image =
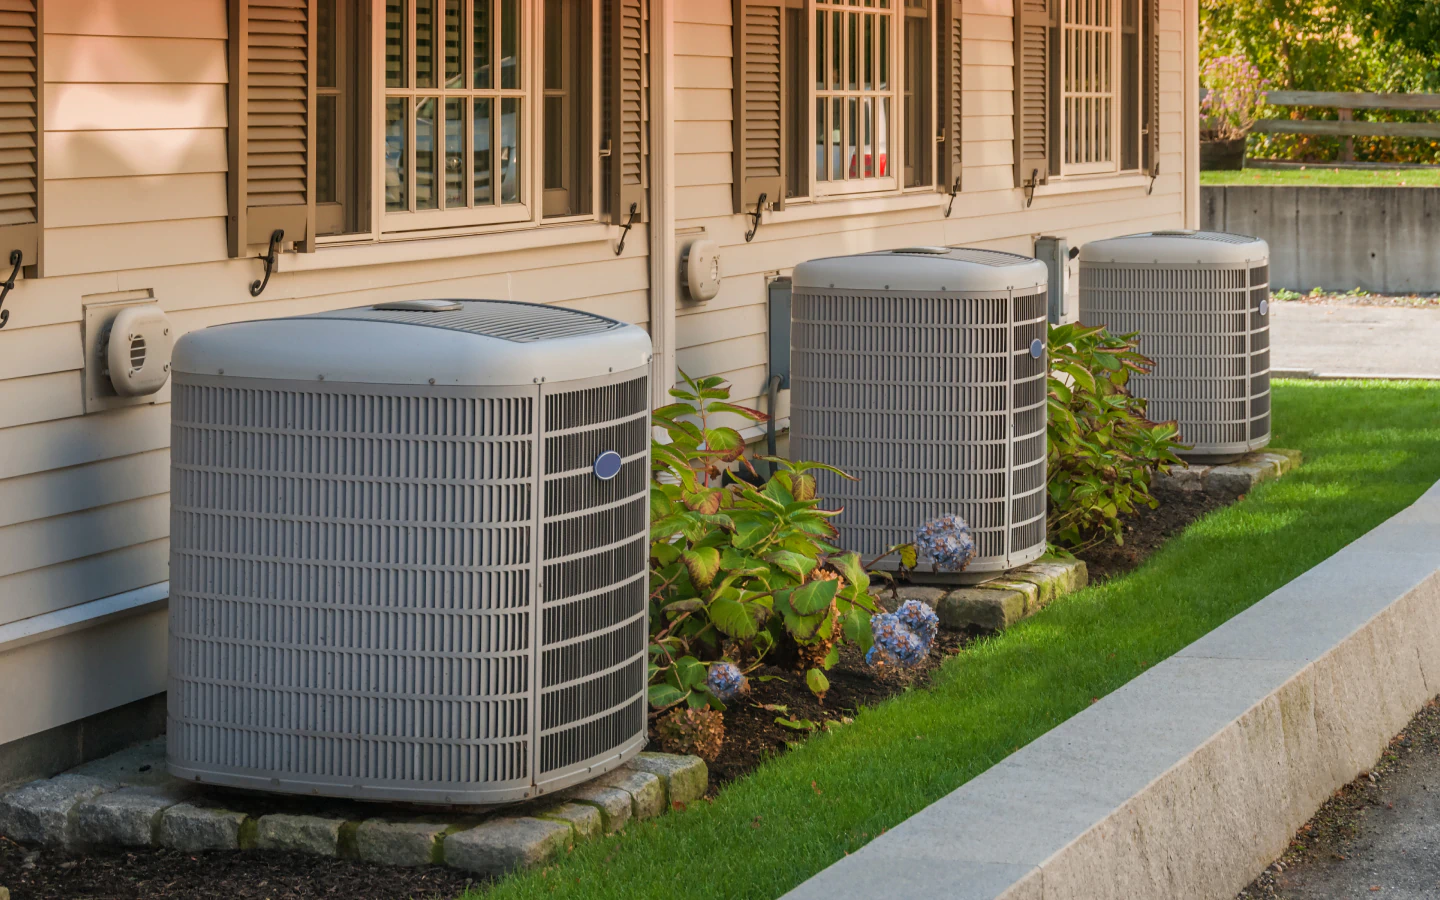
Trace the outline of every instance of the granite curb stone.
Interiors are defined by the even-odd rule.
[[[243,813],[186,802],[169,807],[162,815],[157,835],[157,845],[186,852],[198,852],[210,850],[242,850],[241,834],[248,817]]]
[[[618,787],[588,784],[562,793],[560,797],[577,803],[586,804],[598,809],[602,816],[605,833],[613,833],[622,830],[633,815],[631,794]]]
[[[702,798],[708,786],[708,768],[703,760],[697,756],[683,756],[643,752],[630,762],[635,769],[657,776],[664,785],[666,802],[671,805],[678,804],[683,806]]]
[[[150,846],[155,843],[164,811],[184,800],[184,794],[173,790],[151,787],[130,787],[111,792],[102,793],[77,805],[72,814],[76,842],[85,845],[136,847]]]
[[[496,819],[473,828],[448,835],[444,841],[444,858],[447,865],[483,875],[498,877],[519,869],[543,864],[571,845],[574,832],[568,823],[529,817]]]
[[[402,866],[418,866],[442,862],[443,858],[442,840],[451,827],[448,823],[422,821],[402,822],[376,818],[361,821],[355,831],[356,853],[361,860],[380,864]]]
[[[665,812],[665,787],[661,780],[654,774],[627,768],[623,768],[607,774],[589,783],[596,787],[614,787],[627,793],[631,799],[631,817],[637,820],[643,820],[656,817]]]
[[[51,847],[64,847],[73,845],[73,833],[70,815],[76,806],[100,794],[118,787],[117,783],[81,775],[63,774],[51,779],[30,783],[0,797],[0,832],[13,840],[35,843]]]
[[[603,829],[603,818],[599,809],[593,806],[579,803],[566,803],[541,811],[534,815],[538,818],[566,823],[571,826],[577,839],[586,840],[600,835]]]
[[[1156,475],[1153,482],[1154,487],[1191,492],[1209,492],[1235,496],[1247,493],[1260,483],[1282,476],[1300,465],[1304,458],[1300,451],[1282,448],[1266,448],[1265,450],[1252,452],[1232,462],[1220,465],[1196,464],[1176,466],[1168,473]]]
[[[983,584],[946,590],[938,588],[901,588],[896,591],[919,590],[938,592],[939,596],[932,604],[943,627],[958,630],[973,628],[993,632],[1002,631],[1044,608],[1054,601],[1088,585],[1088,569],[1082,560],[1046,557]]]
[[[295,851],[314,855],[335,857],[339,852],[341,830],[345,824],[344,820],[328,817],[279,813],[264,816],[259,819],[256,835],[256,849]]]

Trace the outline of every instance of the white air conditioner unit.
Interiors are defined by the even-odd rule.
[[[1140,351],[1156,362],[1153,373],[1133,378],[1132,393],[1148,401],[1148,416],[1155,421],[1177,421],[1184,442],[1194,447],[1183,455],[1195,458],[1235,457],[1268,445],[1270,438],[1269,247],[1262,239],[1237,234],[1185,231],[1160,231],[1089,242],[1081,248],[1080,321],[1087,325],[1104,325],[1114,334],[1139,333]]]
[[[640,751],[646,740],[646,685],[650,341],[642,329],[578,311],[498,301],[414,301],[214,327],[184,336],[175,349],[172,419],[172,505],[168,762],[176,776],[219,785],[350,798],[449,804],[494,804],[524,799],[596,776]]]
[[[942,514],[960,514],[972,529],[977,550],[966,574],[972,578],[1022,565],[1043,555],[1046,544],[1046,470],[1047,270],[1042,261],[988,250],[921,247],[812,261],[796,267],[793,278],[791,449],[793,457],[830,463],[860,478],[857,482],[822,473],[821,497],[845,512],[837,519],[842,545],[869,561],[893,545],[913,541],[917,527]],[[896,568],[893,556],[880,567]]]

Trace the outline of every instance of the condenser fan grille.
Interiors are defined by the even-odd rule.
[[[820,496],[845,512],[839,520],[842,545],[868,559],[880,556],[891,546],[912,540],[917,526],[942,514],[958,513],[970,524],[976,543],[975,571],[1012,567],[1039,556],[1045,544],[1045,458],[1046,296],[1044,291],[891,295],[796,286],[792,311],[792,451],[796,458],[824,460],[860,479],[856,482],[820,472]]]

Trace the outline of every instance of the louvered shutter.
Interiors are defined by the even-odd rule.
[[[315,211],[314,172],[314,73],[312,48],[315,44],[316,0],[231,0],[230,93],[230,248],[232,256],[248,255],[250,247],[267,244],[273,231],[282,229],[285,241],[313,250]]]
[[[1051,163],[1050,153],[1054,123],[1051,94],[1052,17],[1059,0],[1016,0],[1015,25],[1015,113],[1014,132],[1016,185],[1022,186],[1034,179],[1038,184],[1048,181]]]
[[[961,0],[939,0],[939,25],[938,74],[940,87],[939,98],[939,115],[944,137],[940,161],[941,177],[936,189],[946,193],[963,188],[962,133],[963,98],[962,67],[962,28],[963,16]]]
[[[610,143],[606,180],[611,220],[622,224],[630,220],[630,207],[635,204],[641,222],[648,221],[648,152],[649,148],[648,61],[648,3],[644,0],[604,0],[602,64],[607,72],[602,114],[606,116],[604,135]]]
[[[24,265],[37,263],[40,229],[38,218],[40,186],[42,182],[39,137],[43,132],[41,125],[43,80],[40,62],[42,25],[36,0],[0,0],[0,264],[6,264],[15,250],[22,251]]]
[[[1159,23],[1159,0],[1144,0],[1143,7],[1144,38],[1142,107],[1144,120],[1143,155],[1142,164],[1146,172],[1153,176],[1158,174],[1158,164],[1160,137],[1160,120]]]
[[[782,60],[783,34],[783,3],[779,0],[733,0],[733,117],[734,203],[736,212],[753,212],[762,194],[767,197],[767,205],[782,209],[785,195],[785,156],[782,95],[784,80]]]

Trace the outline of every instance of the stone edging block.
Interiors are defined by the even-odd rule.
[[[1192,464],[1174,467],[1169,473],[1157,475],[1152,483],[1155,487],[1187,492],[1203,492],[1234,496],[1247,493],[1260,483],[1282,476],[1300,465],[1304,459],[1300,451],[1277,448],[1268,448],[1248,454],[1236,461],[1221,465]]]
[[[415,866],[441,863],[492,877],[545,862],[575,843],[622,830],[629,821],[653,818],[702,798],[708,788],[708,769],[700,758],[644,752],[625,765],[581,785],[499,812],[457,810],[405,818],[405,808],[376,804],[356,805],[375,811],[351,821],[336,814],[248,813],[226,809],[207,801],[204,787],[163,775],[163,742],[149,742],[87,765],[86,772],[103,773],[106,777],[68,773],[0,793],[0,834],[18,841],[72,849],[153,846],[191,852],[215,850],[292,851],[330,857],[357,858],[380,864]],[[259,808],[265,795],[254,794],[251,801]]]
[[[907,585],[897,587],[894,592],[897,601],[918,600],[933,607],[943,627],[959,630],[971,628],[995,632],[1002,631],[1029,616],[1033,615],[1059,598],[1088,585],[1088,571],[1083,560],[1046,557],[1012,571],[992,581],[969,587],[948,588],[933,586]]]

